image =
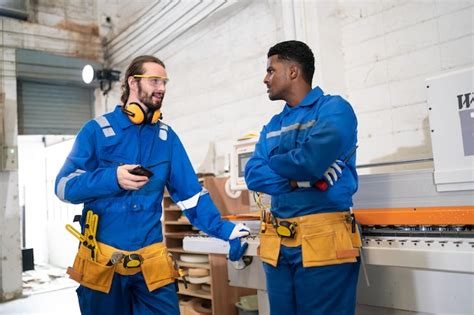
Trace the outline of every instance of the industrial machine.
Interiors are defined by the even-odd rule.
[[[358,314],[474,314],[474,108],[470,108],[474,98],[474,67],[432,78],[427,80],[428,104],[434,164],[435,168],[384,174],[369,174],[359,176],[359,189],[354,198],[354,211],[356,219],[362,230],[363,241],[361,274],[358,289]],[[260,315],[269,314],[264,272],[257,254],[258,242],[258,223],[245,241],[249,243],[247,267],[239,270],[228,265],[229,280],[231,285],[258,289]],[[226,242],[204,236],[184,238],[183,249],[226,254],[229,250]],[[247,145],[245,154],[252,152]],[[238,182],[240,188],[245,183]]]
[[[230,189],[240,191],[247,189],[244,177],[245,165],[252,155],[254,151],[254,148],[258,139],[258,135],[250,134],[240,139],[234,144],[234,148],[231,155],[231,165],[230,170],[231,174],[230,179]]]
[[[362,314],[472,314],[474,310],[472,299],[474,293],[474,203],[472,191],[437,192],[433,184],[433,170],[419,170],[388,174],[366,175],[360,177],[360,189],[354,200],[356,218],[363,229],[363,255],[368,283],[361,274],[359,283],[357,300]]]

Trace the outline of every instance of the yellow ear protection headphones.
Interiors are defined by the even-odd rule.
[[[128,104],[126,109],[125,106],[122,106],[122,111],[129,116],[129,118],[133,124],[141,124],[143,123],[156,124],[162,117],[161,111],[159,109],[146,113],[141,106],[137,103],[133,103]]]

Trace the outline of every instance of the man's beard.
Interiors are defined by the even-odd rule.
[[[151,111],[153,111],[161,108],[162,103],[164,98],[164,94],[159,92],[160,97],[161,95],[161,100],[157,102],[153,102],[153,95],[158,93],[156,93],[146,94],[141,87],[140,83],[138,86],[138,97],[139,101],[143,104]]]

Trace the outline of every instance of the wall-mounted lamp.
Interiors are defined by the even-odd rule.
[[[89,63],[83,67],[82,73],[82,79],[86,84],[90,84],[94,80],[100,81],[100,88],[104,95],[105,95],[111,90],[111,86],[112,82],[119,81],[121,72],[116,70],[108,69],[95,70]]]

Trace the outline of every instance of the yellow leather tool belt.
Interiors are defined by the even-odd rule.
[[[351,217],[349,212],[337,212],[335,213],[327,213],[315,214],[291,218],[280,219],[276,218],[277,223],[283,220],[296,223],[295,234],[293,238],[280,237],[277,233],[275,228],[271,222],[264,222],[265,229],[262,228],[259,234],[260,241],[259,254],[263,261],[275,267],[277,266],[280,249],[281,245],[288,247],[294,247],[301,246],[303,267],[324,266],[352,262],[356,262],[356,258],[359,254],[361,243],[360,233],[357,228],[352,233],[352,224]]]
[[[149,292],[173,282],[178,276],[178,272],[174,266],[173,258],[169,255],[167,249],[163,243],[156,243],[132,252],[124,251],[102,243],[97,242],[98,248],[96,257],[92,258],[90,249],[81,244],[77,254],[72,268],[68,268],[67,272],[73,280],[88,288],[106,293],[110,291],[114,274],[115,273],[123,275],[133,275],[142,272]],[[115,263],[111,258],[114,253],[121,253],[125,257],[132,254],[139,255],[141,260],[137,267],[131,268],[126,268],[121,260]]]

